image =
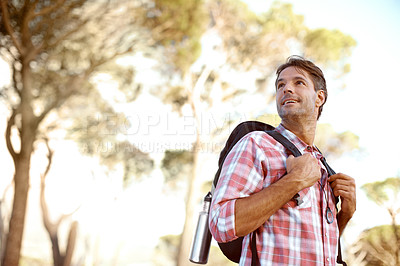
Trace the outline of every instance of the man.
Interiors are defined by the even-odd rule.
[[[341,173],[328,177],[327,171],[321,162],[322,155],[313,144],[317,122],[327,98],[326,82],[322,71],[311,62],[300,57],[290,57],[287,62],[278,68],[276,83],[276,102],[278,113],[282,120],[280,125],[275,129],[292,142],[303,155],[295,158],[285,148],[266,133],[261,131],[255,131],[248,134],[237,143],[228,155],[222,168],[219,181],[214,193],[210,213],[210,230],[217,242],[228,242],[245,235],[240,263],[240,265],[251,265],[252,258],[251,245],[251,236],[255,231],[257,252],[260,265],[336,265],[338,238],[355,211],[356,207],[355,182],[353,178]],[[341,210],[337,213],[335,206],[335,196],[341,199]],[[294,197],[298,193],[298,198]]]

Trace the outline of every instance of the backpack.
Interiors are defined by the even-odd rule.
[[[292,143],[278,132],[274,130],[273,126],[257,121],[247,121],[241,123],[233,130],[220,154],[218,165],[219,166],[214,178],[212,186],[212,193],[217,185],[223,164],[227,156],[236,143],[247,134],[253,131],[264,131],[285,147],[287,149],[296,157],[301,156],[300,152],[293,143]],[[230,242],[222,243],[217,243],[225,256],[230,260],[238,264],[241,256],[243,237],[240,237]],[[252,253],[252,265],[259,265],[259,261],[256,249],[256,235],[253,231],[250,242]],[[321,161],[326,168],[329,176],[336,174],[334,170],[328,165],[324,157],[322,157]],[[342,259],[340,243],[340,237],[338,243],[338,250],[337,263],[347,266],[345,262]],[[336,205],[338,202],[338,198],[336,198]]]

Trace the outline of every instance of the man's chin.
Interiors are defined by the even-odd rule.
[[[304,118],[302,114],[301,113],[294,110],[286,110],[284,111],[278,112],[278,114],[282,121],[296,121],[302,118],[302,117]]]

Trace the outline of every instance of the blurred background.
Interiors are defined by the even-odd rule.
[[[0,48],[0,151],[1,167],[0,190],[0,253],[4,265],[191,265],[188,256],[203,197],[210,190],[219,155],[231,130],[241,121],[258,120],[277,126],[279,122],[274,101],[274,70],[291,55],[301,55],[315,62],[326,74],[329,96],[318,125],[316,144],[324,153],[333,168],[355,178],[357,185],[357,210],[342,238],[343,254],[349,265],[400,265],[400,230],[399,224],[400,200],[399,109],[400,85],[398,78],[400,35],[400,2],[396,0],[277,1],[257,0],[113,0],[15,1],[1,1]],[[232,265],[212,242],[209,265]]]

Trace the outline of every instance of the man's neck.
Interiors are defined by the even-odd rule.
[[[288,130],[295,134],[295,135],[307,144],[311,146],[312,146],[314,141],[316,129],[316,121],[306,121],[302,122],[286,120],[282,120],[281,124]]]

